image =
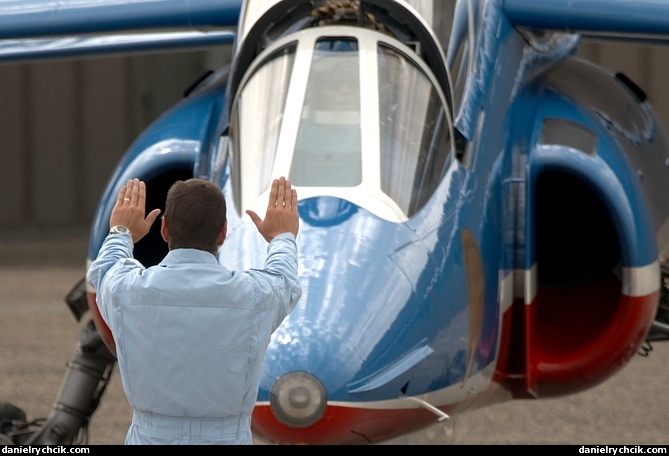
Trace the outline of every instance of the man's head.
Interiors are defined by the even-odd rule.
[[[220,189],[212,183],[202,179],[193,178],[185,181],[176,181],[168,191],[161,229],[161,234],[171,250],[179,248],[191,248],[203,250],[216,254],[218,247],[223,243],[226,233],[226,203]]]

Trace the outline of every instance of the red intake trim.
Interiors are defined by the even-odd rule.
[[[571,289],[540,289],[534,302],[526,307],[526,390],[536,397],[547,397],[575,393],[601,383],[623,367],[636,352],[643,341],[651,325],[657,309],[659,292],[640,297],[622,295],[620,282],[615,277],[607,277],[596,282]]]

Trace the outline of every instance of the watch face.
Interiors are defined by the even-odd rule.
[[[119,226],[115,226],[110,229],[110,234],[120,234],[129,233],[129,229],[127,227],[118,225]]]

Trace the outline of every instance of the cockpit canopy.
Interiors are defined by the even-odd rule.
[[[282,175],[288,176],[299,191],[301,199],[316,196],[335,196],[360,206],[386,220],[404,222],[425,205],[453,160],[453,128],[448,101],[441,84],[415,50],[382,31],[347,25],[329,25],[299,30],[273,42],[254,60],[239,83],[230,113],[230,149],[235,205],[241,216],[248,208],[263,213],[270,179]]]

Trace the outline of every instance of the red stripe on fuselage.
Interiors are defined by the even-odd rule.
[[[363,444],[378,443],[412,432],[419,430],[427,426],[437,423],[437,416],[430,412],[423,409],[371,409],[335,406],[329,405],[324,415],[317,423],[305,428],[295,428],[284,425],[275,418],[268,405],[257,405],[254,410],[253,417],[253,429],[254,437],[271,444],[302,444],[306,445],[349,444]]]

